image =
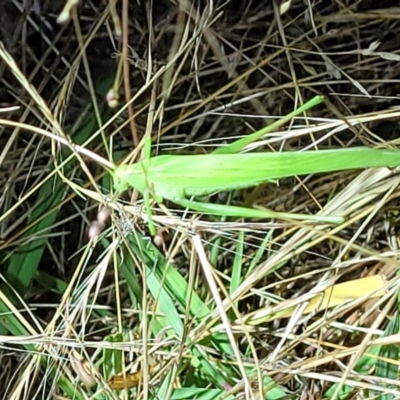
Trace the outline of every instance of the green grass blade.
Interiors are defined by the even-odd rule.
[[[119,349],[106,348],[103,351],[102,370],[103,368],[103,378],[107,381],[111,376],[119,374],[122,372],[122,360],[124,356],[123,351]],[[116,342],[122,343],[124,339],[122,333],[116,333],[116,334],[106,336],[103,340],[111,343]]]
[[[215,389],[207,389],[195,387],[191,387],[189,388],[185,388],[175,389],[169,400],[190,400],[194,399],[199,400],[215,400],[223,398],[225,400],[233,400],[235,397],[232,395],[226,397],[222,397],[227,393],[223,390]]]
[[[399,346],[396,344],[389,344],[381,347],[379,353],[380,358],[376,361],[376,376],[383,378],[390,379],[396,381],[398,378],[398,370],[399,350]],[[398,335],[400,331],[400,319],[397,313],[390,321],[385,331],[383,336],[387,336]],[[394,396],[390,394],[379,395],[378,393],[371,393],[372,396],[377,395],[376,399],[383,400],[394,400]]]
[[[53,181],[49,181],[42,186],[36,204],[26,224],[34,226],[25,232],[24,237],[29,238],[35,238],[32,240],[27,240],[26,244],[19,246],[9,260],[6,276],[12,286],[22,294],[26,291],[35,276],[48,239],[45,235],[40,233],[45,231],[54,224],[58,213],[57,207],[61,201],[65,188],[62,182],[57,177],[56,188],[54,191]],[[49,210],[55,210],[49,214]]]
[[[291,120],[291,119],[323,102],[323,96],[316,96],[302,106],[277,121],[263,128],[256,132],[238,140],[226,146],[219,148],[212,153],[214,154],[233,154],[238,153],[246,146],[258,140],[268,133],[269,133],[275,130]]]
[[[168,293],[163,287],[162,283],[148,268],[147,284],[150,291],[154,298],[157,299],[158,305],[158,309],[163,313],[164,317],[168,323],[173,329],[180,340],[184,339],[183,338],[184,329],[181,317],[177,311],[174,302]]]
[[[265,236],[260,246],[259,246],[255,255],[252,259],[250,263],[250,265],[247,272],[247,276],[254,270],[259,263],[265,251],[267,251],[267,244],[272,240],[274,231],[271,228]]]
[[[40,276],[38,270],[48,238],[44,234],[49,232],[58,215],[60,204],[66,189],[65,184],[58,177],[48,181],[42,185],[37,195],[36,202],[25,225],[32,226],[18,239],[23,242],[25,238],[25,244],[19,245],[11,256],[2,252],[2,259],[8,258],[7,269],[4,274],[13,288],[22,295],[26,293],[33,280]],[[53,378],[58,386],[61,393],[71,399],[82,400],[87,397],[82,395],[81,389],[60,374],[60,370],[52,362],[50,366],[48,356],[41,356],[40,362],[47,375],[46,379]],[[27,336],[31,334],[11,311],[4,302],[0,301],[0,334],[4,335],[8,332],[16,336]],[[73,135],[74,142],[80,144],[86,141],[98,129],[94,116],[90,113],[82,122],[81,127]],[[7,295],[11,302],[18,306],[19,301],[7,284],[0,284],[0,290]],[[64,289],[61,281],[46,279],[41,283],[53,285],[53,290],[57,292]],[[64,172],[67,176],[77,164],[72,160],[64,168]],[[25,344],[24,347],[28,352],[37,353],[37,346]],[[70,153],[69,149],[63,148],[60,155],[64,160]],[[103,92],[107,90],[105,82],[100,82],[98,89]]]
[[[230,284],[229,289],[229,293],[230,295],[235,292],[243,280],[242,273],[242,269],[244,250],[244,241],[245,239],[243,230],[241,231],[238,238],[237,243],[233,265]],[[231,309],[229,315],[235,319],[235,315]],[[237,308],[238,303],[233,303],[233,307]]]
[[[47,181],[41,188],[38,195],[36,205],[33,209],[26,224],[33,226],[23,234],[27,238],[35,238],[32,240],[27,240],[27,243],[18,247],[17,251],[11,256],[7,270],[7,277],[12,285],[22,293],[26,291],[36,274],[39,263],[41,259],[48,239],[39,233],[50,228],[54,223],[57,217],[59,209],[59,205],[66,189],[65,185],[58,177],[53,180]],[[89,116],[83,123],[82,128],[78,130],[74,138],[75,143],[80,144],[86,141],[97,129],[96,121]],[[64,168],[64,172],[67,176],[74,166],[74,162],[70,162]],[[64,158],[69,154],[69,149],[63,149],[63,156]]]
[[[354,369],[358,374],[363,375],[368,375],[370,372],[372,367],[376,364],[377,360],[381,347],[382,346],[374,346],[367,349],[365,354],[359,359]],[[355,387],[345,385],[342,386],[337,398],[340,400],[346,400],[353,391]],[[338,384],[335,384],[326,391],[324,398],[328,399],[331,398],[336,391]]]
[[[183,338],[184,329],[182,316],[189,308],[189,313],[193,323],[198,322],[210,315],[211,311],[198,296],[195,292],[189,292],[188,283],[173,266],[168,263],[158,249],[146,240],[140,237],[139,232],[134,235],[129,235],[128,240],[134,254],[140,254],[143,263],[146,267],[147,281],[148,287],[154,298],[158,300],[158,309],[164,316],[156,320],[162,324],[161,328],[172,327],[179,338]],[[191,362],[196,365],[215,382],[221,385],[225,384],[225,379],[197,348],[197,346],[189,342],[187,344],[191,347],[194,357]],[[230,343],[225,334],[221,334],[211,337],[209,342],[221,352],[231,353],[230,347],[225,346]],[[148,326],[152,327],[154,336],[159,332],[159,329],[153,330],[158,326],[151,321]],[[234,377],[235,371],[230,369],[230,375]],[[190,303],[187,302],[190,297]]]

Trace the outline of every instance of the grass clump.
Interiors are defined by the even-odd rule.
[[[210,196],[216,206],[235,205],[285,213],[288,218],[240,218],[190,211],[167,200],[160,205],[151,203],[157,233],[153,238],[148,234],[148,215],[138,193],[131,191],[116,199],[112,179],[99,163],[136,162],[142,155],[145,136],[152,139],[152,154],[208,154],[283,118],[316,95],[324,95],[324,103],[274,128],[250,144],[250,151],[289,151],[363,147],[397,149],[398,124],[396,54],[397,17],[389,4],[334,5],[317,2],[312,6],[296,0],[288,2],[134,2],[109,0],[99,7],[89,2],[57,1],[21,6],[11,1],[4,9],[0,31],[0,77],[1,259],[0,312],[2,399],[54,398],[59,399],[210,399],[399,398],[398,369],[398,215],[399,177],[395,167],[352,170],[286,178],[271,184]],[[312,223],[291,219],[289,213],[340,217],[335,223]]]

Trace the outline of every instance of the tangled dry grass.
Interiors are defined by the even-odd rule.
[[[246,203],[286,212],[315,213],[321,210],[346,217],[345,223],[333,226],[278,221],[222,220],[176,210],[155,210],[154,218],[160,228],[154,241],[146,237],[146,215],[137,201],[127,203],[107,197],[111,181],[97,162],[44,135],[47,131],[114,161],[135,153],[145,134],[152,134],[154,150],[160,153],[202,153],[265,126],[318,94],[325,94],[326,102],[256,145],[261,148],[277,150],[363,146],[399,146],[399,10],[395,1],[255,1],[183,0],[78,2],[73,1],[7,0],[1,4],[0,26],[1,54],[0,64],[1,272],[0,296],[1,394],[3,399],[114,399],[118,398],[197,399],[331,399],[400,398],[398,378],[398,215],[399,174],[386,168],[289,179],[241,194]]]

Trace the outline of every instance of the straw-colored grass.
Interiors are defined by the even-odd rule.
[[[333,399],[400,398],[398,378],[399,319],[398,314],[398,204],[400,177],[395,169],[383,168],[328,173],[290,178],[251,190],[213,196],[210,201],[227,205],[230,201],[286,213],[318,214],[343,217],[343,224],[310,224],[301,221],[221,218],[189,212],[165,200],[162,208],[154,205],[153,218],[159,231],[149,238],[146,213],[140,195],[132,191],[118,199],[112,196],[112,181],[98,161],[138,160],[142,153],[144,136],[152,136],[154,155],[207,153],[242,136],[248,135],[291,112],[317,94],[324,94],[326,102],[251,145],[266,151],[352,147],[356,146],[397,148],[399,121],[397,65],[398,9],[382,8],[368,2],[347,7],[342,2],[264,1],[255,2],[191,1],[130,2],[126,0],[97,2],[10,2],[0,12],[0,209],[0,328],[1,396],[5,399]]]

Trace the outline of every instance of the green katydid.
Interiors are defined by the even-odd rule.
[[[187,200],[191,197],[210,195],[217,192],[246,188],[273,180],[296,175],[385,166],[392,167],[400,165],[400,150],[383,150],[359,147],[359,148],[298,152],[225,154],[225,150],[236,152],[245,146],[289,119],[321,101],[322,97],[318,97],[281,120],[257,132],[211,154],[205,155],[164,155],[146,159],[132,165],[120,165],[113,170],[114,189],[119,192],[133,187],[144,195],[151,234],[155,234],[155,228],[151,217],[149,203],[149,192],[153,195],[155,200],[160,203],[164,198],[184,207],[203,212],[218,212],[219,215],[260,218],[273,217],[313,220],[335,223],[342,221],[342,218],[301,215],[268,212],[261,210],[225,205],[215,205]]]
[[[260,210],[251,210],[247,209],[245,214],[239,215],[242,208],[230,206],[216,206],[186,200],[186,197],[208,195],[222,191],[227,191],[249,187],[273,180],[295,175],[363,168],[400,165],[400,151],[392,150],[382,150],[365,148],[328,150],[301,152],[261,153],[251,153],[232,155],[219,154],[184,156],[159,156],[136,164],[120,166],[114,172],[114,188],[118,191],[123,191],[132,187],[145,194],[149,189],[157,202],[167,199],[188,208],[205,212],[222,211],[225,216],[266,217],[266,213]],[[318,216],[318,220],[328,222],[341,222],[336,218],[326,220]],[[308,220],[315,219],[310,216],[303,217]]]

